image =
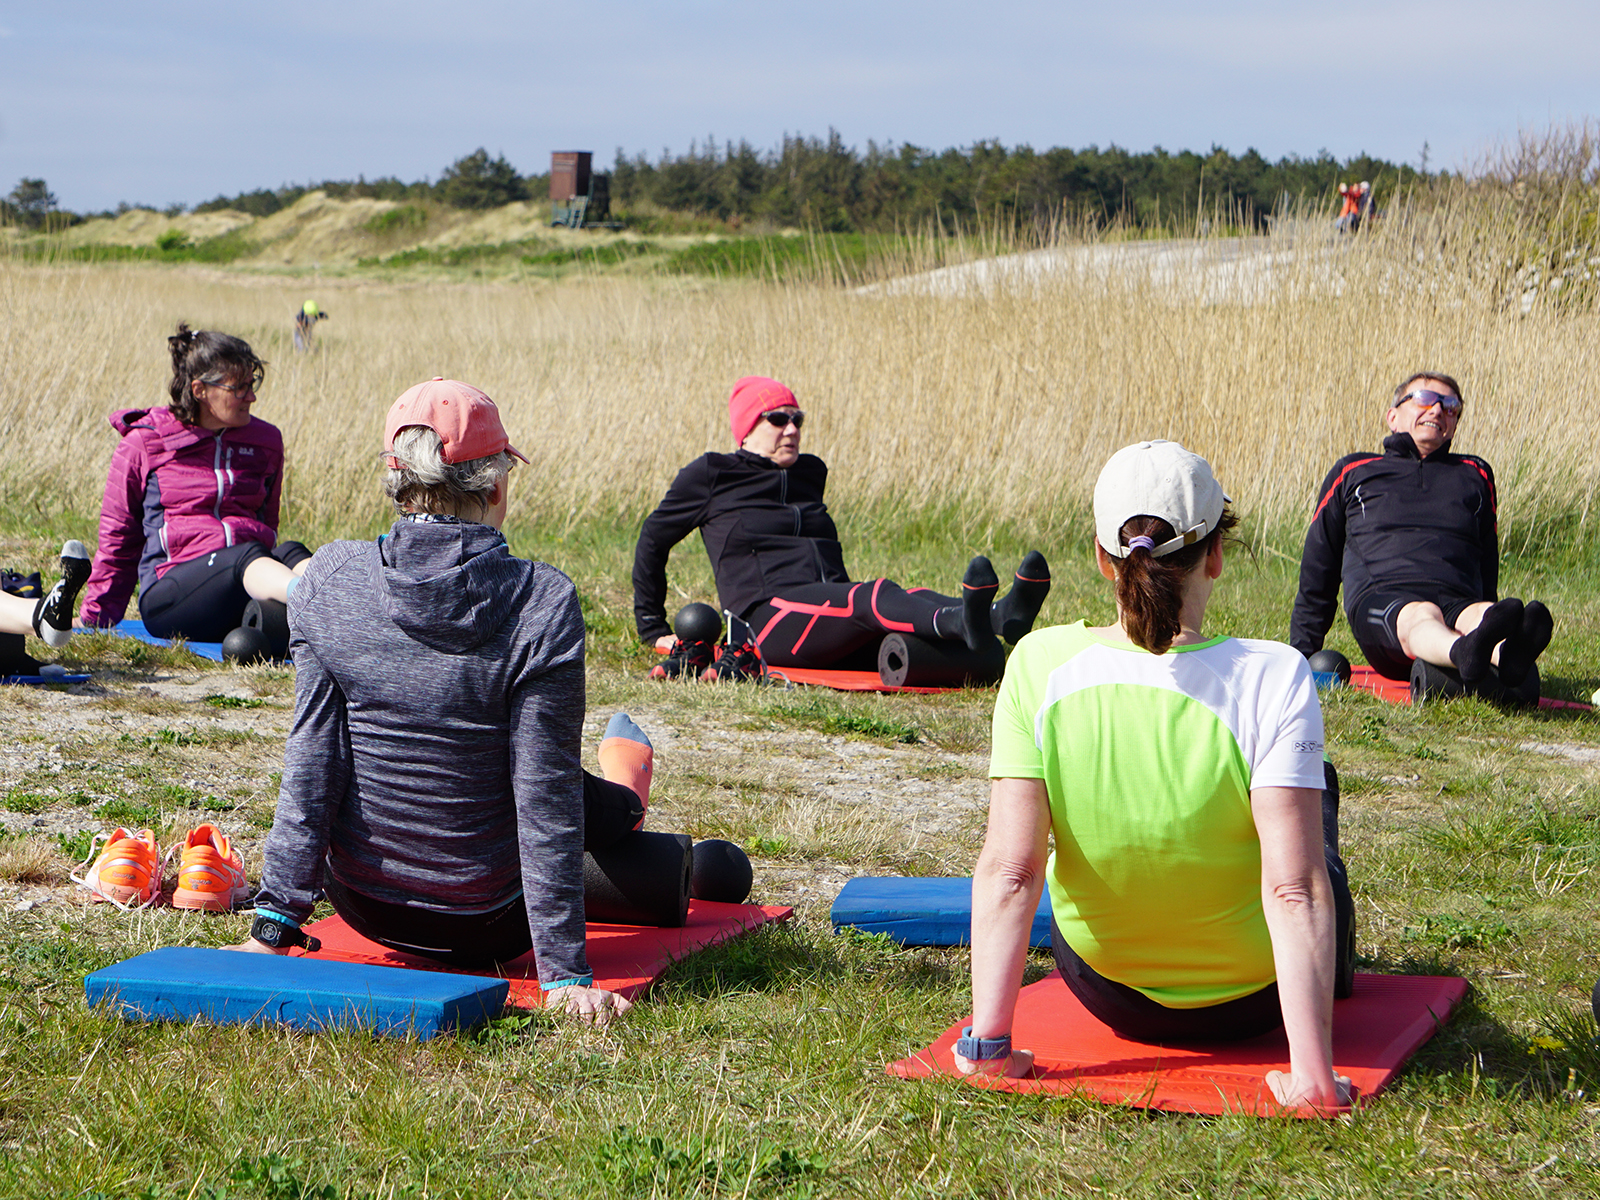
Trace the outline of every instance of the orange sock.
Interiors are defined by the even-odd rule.
[[[626,713],[618,712],[609,722],[597,755],[604,779],[629,787],[638,795],[642,806],[647,808],[653,768],[653,749],[648,738]]]

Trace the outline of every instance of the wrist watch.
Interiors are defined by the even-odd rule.
[[[286,949],[294,947],[304,947],[309,954],[321,949],[321,941],[297,927],[268,915],[258,912],[250,930],[250,937],[274,949]]]
[[[1012,1051],[1011,1044],[1011,1037],[1009,1033],[993,1038],[976,1038],[972,1036],[973,1026],[963,1027],[962,1036],[955,1042],[954,1052],[971,1061],[992,1061],[1009,1057]]]

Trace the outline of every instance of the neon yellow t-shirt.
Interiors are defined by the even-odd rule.
[[[1043,779],[1049,796],[1054,840],[1047,876],[1055,920],[1071,948],[1096,971],[1172,1008],[1204,1007],[1248,995],[1275,980],[1272,950],[1261,901],[1260,848],[1249,803],[1252,787],[1323,787],[1323,725],[1313,681],[1304,657],[1286,645],[1270,641],[1218,638],[1156,656],[1129,643],[1100,639],[1081,623],[1038,630],[1021,640],[1010,657],[994,713],[990,777]]]

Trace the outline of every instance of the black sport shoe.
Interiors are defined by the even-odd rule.
[[[706,682],[736,682],[747,679],[759,682],[764,676],[764,668],[757,648],[752,642],[728,643],[722,646],[715,663],[704,670],[699,678]]]
[[[703,641],[687,641],[679,640],[665,658],[650,671],[650,677],[656,679],[670,679],[682,676],[691,679],[698,679],[701,673],[712,665],[716,651],[711,643]]]
[[[40,599],[43,595],[41,576],[37,571],[25,576],[10,569],[2,569],[0,573],[0,591],[25,599]]]
[[[63,545],[60,560],[62,576],[37,607],[33,622],[36,631],[47,644],[57,648],[66,645],[72,634],[72,626],[78,593],[89,577],[92,563],[82,542],[73,539]]]

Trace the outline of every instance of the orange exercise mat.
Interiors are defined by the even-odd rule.
[[[765,681],[826,687],[835,690],[850,692],[907,693],[933,694],[962,691],[962,687],[932,686],[895,686],[884,683],[877,671],[821,669],[790,667],[766,667]]]
[[[1410,688],[1408,681],[1396,681],[1380,675],[1371,666],[1352,666],[1349,686],[1366,691],[1392,703],[1411,704]],[[1540,697],[1539,704],[1540,708],[1585,711],[1592,711],[1593,706],[1587,703],[1557,699],[1549,697]]]
[[[1012,1044],[1037,1054],[1032,1075],[1015,1081],[984,1076],[966,1077],[975,1086],[1015,1092],[1080,1093],[1103,1103],[1193,1114],[1238,1113],[1311,1117],[1336,1115],[1350,1110],[1281,1109],[1264,1080],[1268,1070],[1289,1070],[1287,1042],[1281,1030],[1246,1041],[1157,1047],[1123,1039],[1090,1015],[1055,972],[1021,991],[1015,1015]],[[1409,1057],[1431,1038],[1468,991],[1466,981],[1455,977],[1357,975],[1352,997],[1334,1003],[1333,1059],[1337,1071],[1351,1079],[1363,1104],[1386,1087]],[[952,1048],[970,1016],[950,1028],[930,1048],[888,1066],[888,1074],[908,1078],[956,1074]]]
[[[649,987],[670,964],[721,940],[732,938],[766,924],[786,921],[792,916],[793,908],[691,900],[687,924],[680,929],[592,923],[587,926],[586,950],[596,985],[632,1000]],[[360,936],[336,915],[304,927],[323,942],[313,958],[508,979],[510,986],[506,1004],[525,1009],[541,1007],[542,995],[532,952],[498,968],[472,971],[389,950]]]

